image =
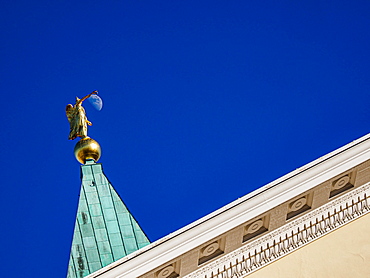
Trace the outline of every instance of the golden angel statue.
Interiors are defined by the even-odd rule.
[[[80,100],[77,96],[76,98],[76,102],[74,105],[70,104],[69,103],[66,107],[66,112],[67,118],[70,124],[70,127],[69,140],[73,140],[77,138],[78,137],[82,138],[86,138],[87,136],[87,125],[91,126],[93,124],[87,119],[85,110],[82,105],[83,101],[87,99],[91,96],[93,95],[97,95],[97,91],[93,91],[93,92],[89,94],[81,99]]]

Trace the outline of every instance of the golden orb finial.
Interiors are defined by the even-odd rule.
[[[83,138],[75,145],[74,152],[76,158],[81,164],[85,164],[87,159],[92,159],[96,162],[98,161],[101,155],[101,148],[98,142],[93,139],[89,137],[84,137],[86,138]]]

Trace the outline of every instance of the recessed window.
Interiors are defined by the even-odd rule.
[[[176,264],[170,264],[172,265],[168,265],[160,270],[156,273],[156,278],[172,278],[179,277],[179,273],[178,275],[177,270]]]
[[[302,196],[289,203],[288,206],[287,220],[296,216],[310,209],[311,209],[312,201],[312,194],[307,194],[309,195]]]
[[[244,242],[251,239],[268,231],[268,217],[264,216],[266,217],[260,217],[262,218],[253,221],[245,226],[244,231],[243,242]]]
[[[224,239],[220,239],[208,244],[200,249],[199,254],[199,258],[198,263],[199,265],[216,257],[224,253]]]
[[[351,182],[351,175],[349,174],[344,176],[343,176],[332,183],[330,194],[330,198],[331,198],[348,190],[354,187],[354,186]]]

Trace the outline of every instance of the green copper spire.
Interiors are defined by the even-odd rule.
[[[92,160],[87,160],[85,165],[81,165],[82,173],[82,183],[75,226],[73,239],[69,263],[67,278],[82,278],[99,269],[149,244],[150,242],[112,186],[103,172],[101,164],[97,164]]]

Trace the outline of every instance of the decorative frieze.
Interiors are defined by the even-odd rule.
[[[179,276],[179,263],[177,262],[175,262],[171,264],[166,266],[158,271],[157,272],[155,277],[158,278],[174,278]]]
[[[312,193],[297,198],[288,204],[288,207],[287,220],[292,218],[310,209],[311,209],[312,203]]]
[[[354,187],[354,183],[351,178],[353,175],[353,173],[349,173],[349,174],[344,175],[338,179],[334,181],[333,182],[331,188],[330,194],[330,198],[331,198],[348,190]]]
[[[210,260],[215,258],[220,255],[224,253],[225,243],[225,238],[221,238],[219,239],[214,241],[205,245],[205,246],[200,249],[199,254],[199,258],[198,263],[199,265],[204,263]]]
[[[244,231],[243,242],[245,242],[251,239],[268,231],[269,223],[269,215],[266,215],[256,220],[254,220],[250,223],[249,223],[245,226]]]
[[[226,278],[243,277],[311,242],[333,231],[367,213],[370,212],[370,183],[367,183],[351,191],[312,211],[306,213],[283,226],[257,238],[257,239],[234,251],[201,267],[196,271],[184,276],[184,278]],[[298,210],[307,205],[307,196],[291,201],[290,205]],[[261,223],[258,219],[250,224],[250,232],[262,227]],[[340,186],[347,180],[340,181],[341,177],[332,184],[339,183],[336,187]]]

